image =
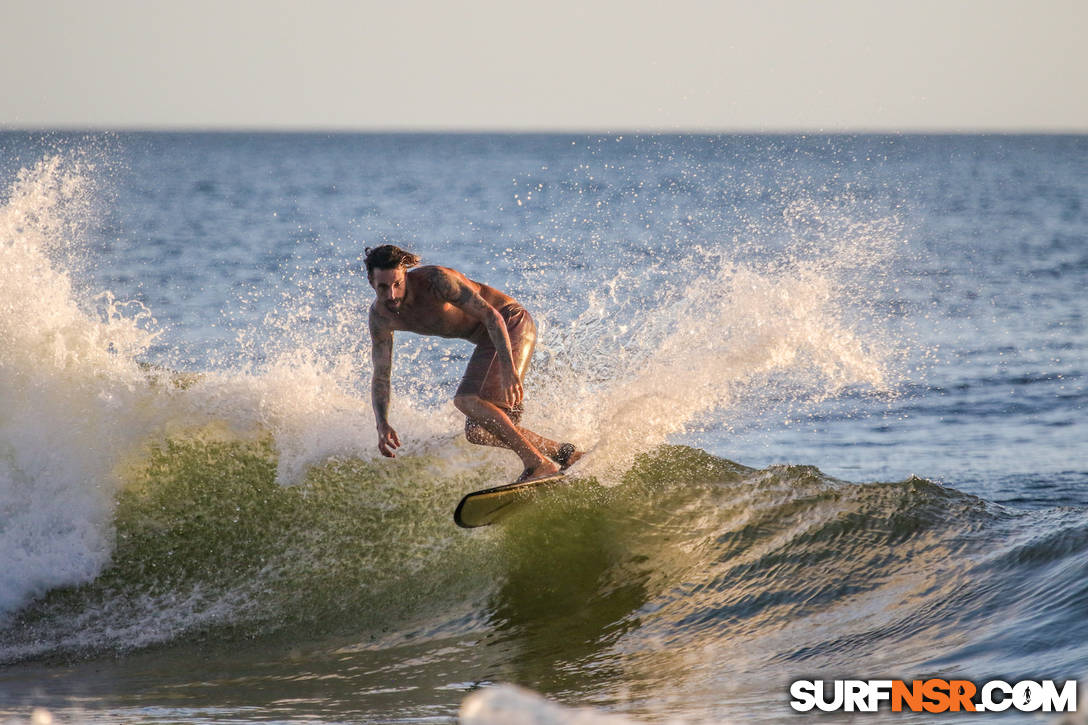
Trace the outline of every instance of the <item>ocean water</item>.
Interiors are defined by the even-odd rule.
[[[1088,676],[1088,136],[606,136],[455,134],[3,133],[0,140],[0,717],[25,718],[42,706],[61,722],[452,722],[470,694],[509,682],[560,704],[647,722],[776,722],[800,718],[788,707],[791,680],[851,678],[1067,679]],[[461,494],[512,479],[521,468],[513,454],[466,444],[451,396],[472,348],[462,341],[397,336],[392,419],[405,444],[395,461],[379,457],[369,401],[368,286],[361,264],[364,247],[389,242],[509,292],[531,310],[542,332],[527,385],[526,426],[591,450],[574,485],[545,496],[500,526],[465,532],[452,523]],[[541,715],[552,706],[530,697],[517,706]],[[886,712],[868,719],[910,722],[927,718]]]

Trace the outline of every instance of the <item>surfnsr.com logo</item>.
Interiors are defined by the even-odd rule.
[[[791,706],[795,711],[806,712],[816,709],[822,711],[877,712],[886,702],[892,712],[1002,712],[1011,708],[1023,712],[1077,712],[1077,680],[1069,679],[1060,686],[1053,680],[1009,682],[994,679],[979,686],[968,680],[927,679],[908,682],[901,680],[797,680],[790,686]]]

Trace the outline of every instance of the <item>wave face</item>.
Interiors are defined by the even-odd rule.
[[[876,213],[856,196],[798,195],[796,184],[769,193],[752,171],[742,183],[777,211],[772,224],[738,201],[746,237],[697,232],[689,212],[727,197],[716,181],[640,167],[630,173],[663,175],[649,190],[579,171],[562,180],[515,179],[520,202],[549,205],[543,218],[522,217],[488,248],[489,269],[464,239],[435,250],[466,261],[471,276],[510,289],[532,309],[542,331],[528,386],[526,426],[590,449],[573,485],[543,495],[503,525],[469,533],[453,526],[452,510],[463,493],[508,481],[519,469],[510,453],[470,446],[459,434],[463,420],[448,401],[469,351],[447,341],[398,339],[393,416],[405,444],[395,462],[377,457],[365,343],[367,289],[354,247],[276,255],[312,276],[278,278],[287,291],[271,300],[244,286],[233,318],[208,297],[158,308],[136,287],[93,267],[119,212],[96,154],[61,150],[15,172],[0,205],[0,547],[0,660],[10,671],[84,659],[145,662],[163,652],[198,669],[203,647],[258,648],[234,663],[272,693],[281,683],[341,677],[344,690],[373,692],[374,710],[337,709],[329,719],[430,713],[431,701],[395,688],[391,671],[439,680],[403,686],[433,694],[501,680],[651,717],[740,718],[781,697],[796,674],[902,676],[959,671],[971,676],[1073,677],[1085,665],[1088,523],[1077,462],[990,478],[986,472],[956,487],[913,475],[859,484],[798,464],[749,466],[752,440],[832,466],[887,450],[967,449],[977,460],[989,450],[981,442],[1026,431],[995,391],[1016,385],[1057,452],[1081,430],[1067,418],[1083,399],[1082,376],[990,368],[1005,347],[973,349],[955,374],[937,370],[930,388],[915,380],[937,366],[936,347],[903,311],[904,224],[895,211]],[[194,289],[259,253],[277,221],[217,251],[209,235],[155,237],[122,261],[149,254],[165,270],[154,295],[187,269],[184,244],[207,244],[190,284]],[[426,207],[458,181],[449,167],[434,166],[439,179],[387,188],[403,210]],[[531,228],[545,252],[501,253],[511,236]],[[652,212],[667,217],[671,245],[640,234]],[[229,208],[240,217],[263,196],[262,177]],[[613,216],[586,238],[575,233],[602,203]],[[193,182],[189,201],[216,200],[217,179]],[[487,211],[510,192],[483,186],[472,198]],[[152,185],[142,215],[181,192]],[[385,138],[376,157],[388,161],[414,146]],[[961,307],[942,311],[935,340],[945,341]],[[215,322],[184,330],[186,304]],[[472,138],[455,140],[483,157],[491,146]],[[260,668],[284,653],[293,653],[273,676]],[[881,438],[893,427],[907,432],[898,447]],[[187,339],[214,336],[198,357]],[[307,200],[336,196],[324,183]],[[508,151],[503,164],[525,163]]]
[[[946,661],[984,672],[1060,672],[1082,659],[1085,630],[1077,613],[1087,593],[1083,573],[1088,556],[1088,516],[1081,510],[1016,512],[923,479],[860,485],[829,478],[810,466],[778,466],[758,471],[687,447],[668,446],[641,456],[614,487],[589,478],[541,496],[502,525],[470,536],[451,526],[451,505],[462,492],[487,482],[487,470],[450,474],[444,461],[464,444],[403,460],[395,467],[354,459],[311,467],[302,486],[284,487],[276,483],[276,456],[269,440],[245,442],[188,437],[163,443],[128,473],[116,502],[114,547],[108,564],[89,584],[56,588],[18,612],[0,637],[0,655],[7,661],[133,650],[155,644],[248,641],[276,636],[296,645],[326,641],[370,642],[346,647],[357,656],[404,646],[405,636],[472,680],[493,678],[495,664],[470,663],[451,642],[481,642],[529,685],[552,693],[573,685],[591,692],[621,676],[625,687],[669,696],[633,707],[648,714],[688,714],[692,702],[743,700],[788,684],[788,674],[818,665],[822,672],[899,674],[939,670]]]

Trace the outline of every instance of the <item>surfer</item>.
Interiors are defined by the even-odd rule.
[[[470,443],[508,448],[519,456],[525,468],[517,482],[536,480],[566,469],[582,455],[573,444],[556,442],[519,426],[523,410],[523,379],[529,367],[536,339],[536,326],[528,312],[511,297],[487,285],[473,281],[454,269],[437,266],[419,266],[419,257],[392,245],[367,248],[365,260],[369,281],[377,296],[369,311],[369,326],[372,343],[372,400],[377,426],[379,450],[385,457],[393,457],[401,441],[388,420],[394,330],[468,340],[476,345],[454,398],[454,405],[466,416],[465,435]]]

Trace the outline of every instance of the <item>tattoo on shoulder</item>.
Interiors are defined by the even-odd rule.
[[[443,299],[458,304],[464,304],[473,298],[473,290],[468,286],[463,284],[447,271],[436,268],[431,273],[430,281],[437,294]]]

